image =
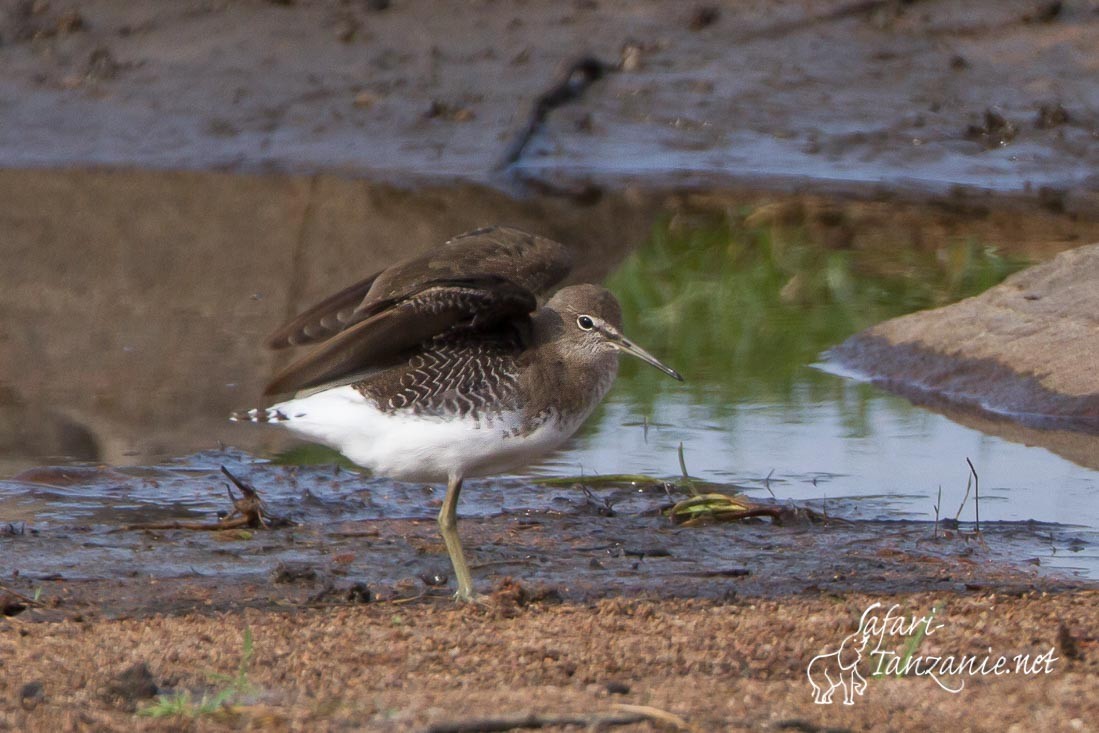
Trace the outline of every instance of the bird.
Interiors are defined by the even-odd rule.
[[[508,226],[491,226],[459,235],[424,255],[407,258],[327,298],[277,329],[267,341],[271,349],[306,346],[312,349],[277,372],[266,386],[265,395],[293,393],[292,397],[267,407],[232,413],[230,420],[281,425],[303,439],[332,447],[354,463],[395,480],[447,484],[437,523],[453,567],[460,602],[478,599],[457,529],[457,504],[464,479],[515,471],[560,448],[579,428],[610,389],[617,375],[619,354],[634,356],[681,382],[684,377],[622,334],[622,309],[612,292],[596,284],[576,284],[553,291],[573,268],[570,250],[554,240]]]

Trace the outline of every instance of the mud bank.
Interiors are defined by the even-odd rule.
[[[114,166],[344,173],[378,178],[415,175],[485,181],[499,176],[501,161],[564,66],[584,55],[600,60],[605,72],[584,94],[547,117],[507,173],[569,188],[588,178],[765,181],[789,187],[857,185],[940,190],[957,185],[1040,195],[1071,211],[1094,210],[1099,94],[1090,74],[1099,46],[1099,17],[1084,3],[987,2],[962,6],[952,2],[840,2],[724,3],[695,7],[652,0],[636,3],[481,2],[468,4],[457,18],[438,13],[433,3],[217,2],[184,7],[169,0],[136,4],[115,0],[91,0],[74,7],[15,3],[1,16],[0,161],[6,166]]]

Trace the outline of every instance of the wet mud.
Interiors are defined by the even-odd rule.
[[[337,178],[246,177],[209,173],[0,171],[14,227],[5,242],[24,269],[0,295],[6,318],[0,411],[6,480],[0,483],[2,567],[10,589],[27,597],[67,598],[61,608],[108,614],[300,604],[368,597],[446,599],[447,560],[433,522],[442,488],[395,484],[333,467],[253,465],[292,444],[280,432],[227,423],[228,412],[254,403],[275,359],[258,347],[272,326],[345,280],[349,281],[491,218],[542,231],[571,244],[579,256],[578,280],[601,280],[659,220],[746,206],[755,225],[803,228],[821,246],[858,252],[870,262],[889,262],[900,243],[915,252],[977,231],[1011,254],[1038,259],[1099,232],[1099,224],[1002,198],[988,210],[857,198],[779,197],[753,192],[680,192],[632,189],[583,205],[553,197],[516,199],[479,185],[413,189]],[[774,527],[766,520],[692,528],[676,527],[659,512],[677,498],[658,485],[644,489],[547,487],[519,477],[472,483],[461,502],[462,535],[483,566],[474,572],[480,585],[508,575],[576,600],[620,594],[710,598],[858,590],[896,592],[924,588],[1057,587],[1084,583],[1073,575],[1073,557],[1094,554],[1092,533],[1061,524],[984,524],[984,543],[968,539],[973,529],[940,531],[889,498],[811,499],[807,506],[830,517],[824,525]],[[271,512],[298,522],[297,528],[216,533],[185,529],[124,530],[133,524],[213,524],[229,504],[221,464],[257,487]],[[81,241],[88,256],[65,262],[49,243]],[[223,443],[243,446],[249,453],[215,451],[179,458]],[[763,484],[747,482],[754,499],[772,501]],[[180,261],[171,250],[198,246],[203,250]],[[1058,571],[1045,572],[1052,554]]]
[[[368,478],[336,467],[292,467],[250,463],[242,453],[207,453],[173,465],[145,468],[70,467],[33,469],[3,482],[5,527],[0,532],[5,588],[32,600],[35,618],[112,617],[192,610],[270,609],[397,600],[449,602],[451,569],[434,519],[443,489]],[[1052,546],[1065,555],[1091,551],[1090,542],[1060,524],[985,522],[978,533],[972,523],[911,521],[891,515],[888,498],[807,502],[780,521],[756,519],[683,526],[672,523],[665,511],[690,493],[672,481],[602,485],[540,485],[529,479],[503,478],[471,482],[463,493],[460,528],[477,583],[486,590],[508,577],[555,599],[581,603],[609,597],[730,599],[857,592],[885,595],[931,589],[959,592],[987,589],[1051,590],[1089,587],[1090,582],[1061,571],[1047,571],[1035,554]],[[265,512],[290,522],[212,530],[231,509],[221,464],[261,491]],[[797,508],[756,491],[749,493],[755,503]]]
[[[1089,73],[1095,62],[1099,22],[1085,3],[986,2],[973,7],[947,2],[792,2],[715,5],[709,10],[650,0],[623,8],[614,3],[476,2],[459,17],[442,16],[430,2],[331,5],[323,2],[233,2],[184,7],[167,0],[136,5],[118,0],[91,0],[73,8],[17,3],[0,15],[1,97],[20,101],[0,107],[0,160],[17,167],[103,166],[248,172],[335,172],[378,179],[447,178],[578,191],[610,181],[717,182],[765,182],[784,189],[847,187],[948,191],[952,186],[1021,193],[1071,212],[1094,211],[1096,92]],[[576,95],[553,95],[562,71],[586,57],[607,71]],[[541,120],[546,100],[568,101]],[[514,151],[533,120],[540,122],[516,155]]]

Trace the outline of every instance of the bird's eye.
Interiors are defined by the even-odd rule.
[[[580,315],[577,319],[577,325],[583,330],[591,330],[594,326],[594,322],[589,316],[585,315]]]

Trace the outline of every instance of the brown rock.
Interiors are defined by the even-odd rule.
[[[1099,244],[1068,251],[1050,261],[1020,272],[983,294],[942,308],[919,312],[879,324],[847,340],[830,354],[836,361],[902,393],[983,409],[1035,425],[1099,431],[1099,259]]]
[[[127,711],[136,710],[138,701],[153,698],[159,693],[159,689],[146,663],[138,662],[125,670],[112,679],[103,691],[103,698],[120,709]]]

